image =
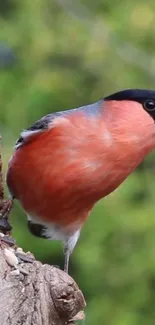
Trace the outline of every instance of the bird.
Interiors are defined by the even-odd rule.
[[[8,164],[6,179],[7,184],[12,200],[17,199],[23,208],[27,216],[28,228],[33,235],[51,240],[61,240],[64,245],[64,271],[68,273],[70,256],[78,240],[82,228],[92,210],[97,202],[111,193],[125,180],[155,147],[155,91],[144,89],[125,89],[104,97],[95,103],[46,115],[36,122],[30,127],[22,131],[19,138],[16,142],[13,154]]]

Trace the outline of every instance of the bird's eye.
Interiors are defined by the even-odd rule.
[[[155,110],[155,101],[151,99],[149,99],[144,102],[144,107],[147,111],[151,111]]]

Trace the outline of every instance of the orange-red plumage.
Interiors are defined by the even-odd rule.
[[[129,103],[125,102],[122,109],[120,103],[112,102],[105,105],[98,116],[89,117],[80,112],[66,117],[57,118],[49,130],[31,137],[25,145],[17,150],[10,163],[7,179],[10,188],[12,192],[21,202],[24,208],[30,215],[65,226],[69,225],[76,222],[80,224],[84,222],[88,213],[96,202],[98,200],[113,191],[143,159],[145,155],[152,147],[151,139],[150,135],[154,126],[153,120],[144,110],[142,115],[140,104],[134,103],[129,114],[128,107]],[[137,114],[137,122],[134,121]],[[139,112],[141,118],[139,121]],[[147,140],[146,131],[148,135]]]

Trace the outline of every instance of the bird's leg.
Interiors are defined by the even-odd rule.
[[[69,261],[70,255],[70,251],[68,247],[69,246],[65,246],[64,253],[65,257],[64,264],[64,273],[65,271],[68,275]]]
[[[71,234],[67,237],[65,242],[64,245],[64,251],[65,257],[64,266],[64,270],[67,274],[68,273],[69,263],[71,253],[72,253],[75,246],[79,237],[81,228],[79,228],[79,229]]]

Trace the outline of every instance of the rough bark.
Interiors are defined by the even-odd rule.
[[[84,315],[82,310],[85,306],[85,301],[82,293],[75,282],[69,275],[57,268],[48,265],[44,265],[37,261],[35,259],[32,254],[28,253],[26,254],[14,245],[11,248],[5,241],[6,237],[0,231],[0,325],[55,325],[74,324],[76,320],[83,319]],[[6,213],[10,208],[10,200],[4,200],[4,192],[2,178],[2,170],[1,149],[0,152],[0,219],[6,217]]]
[[[35,261],[31,263],[24,263],[18,264],[16,269],[6,261],[5,250],[5,245],[1,241],[0,258],[0,325],[63,325],[74,320],[74,316],[77,316],[77,320],[82,315],[76,315],[84,308],[85,302],[82,294],[78,287],[72,278],[64,272],[54,267],[48,265],[44,265],[39,262]]]

